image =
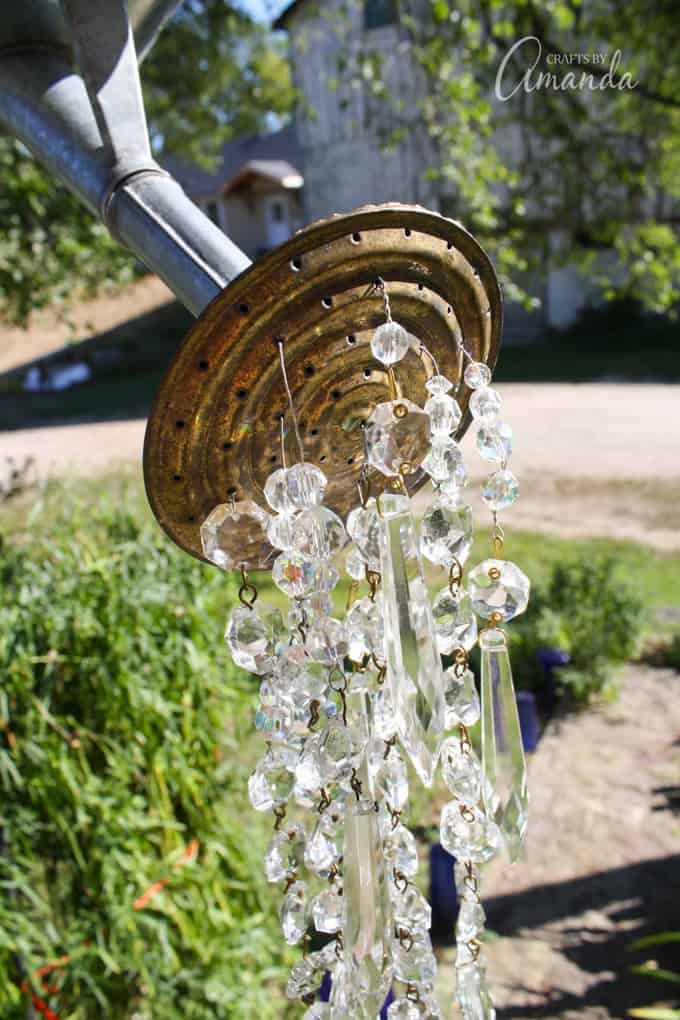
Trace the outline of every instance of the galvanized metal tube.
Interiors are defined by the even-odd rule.
[[[166,282],[190,311],[197,316],[228,282],[250,265],[250,260],[186,195],[176,181],[151,165],[143,166],[135,159],[126,175],[120,162],[112,168],[110,150],[103,142],[84,83],[60,54],[44,50],[33,53],[28,52],[0,54],[0,120],[9,132],[17,136],[50,172],[64,182],[97,216],[106,213],[106,221],[115,236]]]

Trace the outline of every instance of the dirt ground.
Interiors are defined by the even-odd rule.
[[[504,398],[506,420],[511,423],[516,437],[512,466],[521,483],[521,499],[506,515],[507,524],[520,529],[568,536],[606,536],[636,540],[663,550],[680,549],[680,386],[648,384],[507,384],[499,387]],[[73,473],[84,475],[106,471],[117,463],[140,463],[145,421],[135,420],[43,428],[0,434],[0,458],[35,456],[41,477]],[[477,456],[472,429],[462,442],[472,474],[469,492],[474,508],[483,511],[478,489],[487,465]]]
[[[626,1010],[670,998],[674,987],[631,973],[631,966],[661,957],[661,965],[680,969],[680,948],[631,952],[630,945],[639,936],[680,927],[680,674],[631,664],[622,672],[619,698],[615,702],[550,724],[530,762],[530,827],[523,859],[513,866],[492,864],[482,886],[489,927],[500,935],[483,950],[500,1020],[546,1018],[601,1020],[626,1017]],[[442,952],[442,988],[453,987],[453,949]]]

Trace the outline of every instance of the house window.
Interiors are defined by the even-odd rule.
[[[276,223],[280,223],[284,221],[284,213],[283,204],[279,201],[274,201],[270,207],[270,213],[272,221]]]
[[[365,0],[364,7],[364,28],[368,30],[382,27],[396,23],[397,19],[396,0]]]
[[[206,212],[209,217],[216,225],[220,226],[219,208],[217,200],[211,200],[206,203]]]

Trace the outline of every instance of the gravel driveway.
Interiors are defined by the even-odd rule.
[[[680,549],[680,387],[672,385],[638,384],[508,384],[500,387],[505,402],[505,417],[516,433],[513,467],[522,485],[522,498],[506,519],[518,528],[568,536],[602,535],[637,540],[663,550]],[[77,473],[83,475],[106,471],[120,462],[140,463],[144,428],[143,420],[52,427],[0,434],[0,457],[34,455],[41,474]],[[479,482],[484,473],[484,463],[477,456],[471,433],[463,441],[473,476],[470,491],[472,502],[478,501]]]

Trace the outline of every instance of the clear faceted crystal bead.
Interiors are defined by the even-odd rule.
[[[444,393],[429,398],[424,407],[425,413],[429,415],[432,435],[447,436],[457,429],[462,417],[461,409],[455,399]]]
[[[384,835],[383,846],[384,856],[391,869],[395,869],[408,877],[412,877],[416,874],[418,867],[417,847],[415,837],[405,825],[398,823],[393,829],[389,814],[387,820],[387,830]]]
[[[502,836],[495,822],[477,809],[473,809],[459,800],[454,800],[443,807],[440,823],[440,837],[442,846],[455,857],[478,863],[485,863],[498,853],[502,845]]]
[[[466,727],[474,725],[480,717],[480,701],[473,672],[467,668],[460,677],[454,665],[444,671],[444,694],[446,710],[446,728],[450,729],[462,722]]]
[[[330,1012],[331,1008],[329,1004],[324,1002],[316,1002],[311,1005],[301,1018],[301,1020],[332,1020]]]
[[[315,953],[305,957],[297,962],[292,969],[286,988],[287,997],[292,999],[314,995],[318,990],[323,980],[325,969],[316,958],[321,954]]]
[[[390,740],[396,733],[395,712],[389,690],[384,684],[374,694],[372,700],[372,715],[373,731],[377,737],[383,740]]]
[[[512,450],[512,430],[510,426],[500,421],[493,425],[480,425],[477,434],[477,449],[483,459],[504,464],[509,460]]]
[[[384,624],[382,616],[380,598],[376,598],[374,603],[369,596],[365,596],[355,602],[347,614],[346,620],[348,647],[348,655],[353,662],[360,662],[364,656],[375,654],[382,659],[384,640]]]
[[[267,537],[267,531],[270,515],[255,503],[251,501],[243,501],[233,504],[221,504],[215,507],[202,524],[200,529],[203,552],[207,560],[226,570],[235,569],[243,565],[255,568],[266,561],[273,553]]]
[[[473,611],[471,599],[466,590],[461,588],[452,591],[448,586],[439,591],[435,597],[432,608],[438,651],[444,655],[449,655],[456,647],[461,647],[468,651],[475,645],[478,632],[477,621]]]
[[[269,505],[277,514],[288,515],[294,512],[295,508],[290,498],[288,490],[288,470],[284,468],[280,468],[271,473],[268,477],[265,483],[264,490],[265,499]]]
[[[467,386],[472,389],[476,389],[488,387],[491,381],[491,371],[485,363],[472,361],[467,366],[464,373],[464,381]]]
[[[249,780],[248,786],[249,798],[254,809],[260,811],[268,811],[285,803],[293,789],[293,776],[291,770],[294,766],[295,756],[287,747],[277,747],[270,750],[258,763]]]
[[[434,981],[437,969],[429,933],[421,931],[417,931],[412,934],[414,940],[394,941],[393,946],[394,972],[397,978],[405,983],[430,986]]]
[[[270,544],[276,549],[283,551],[293,549],[296,524],[296,515],[293,511],[292,513],[278,514],[271,517],[268,525],[267,534]]]
[[[433,480],[438,483],[447,482],[461,488],[467,483],[467,473],[459,445],[456,441],[450,438],[436,435],[432,440],[431,447],[422,463],[422,467]]]
[[[295,551],[310,558],[323,559],[333,558],[346,544],[348,539],[343,522],[333,511],[326,507],[316,506],[300,513],[296,519],[293,542]]]
[[[309,655],[316,661],[329,665],[344,658],[348,652],[348,642],[346,625],[344,621],[329,616],[316,620],[308,632],[306,638],[305,646]]]
[[[274,664],[273,646],[264,622],[256,609],[238,605],[231,611],[225,631],[225,638],[235,663],[242,668],[258,674],[269,672]]]
[[[306,915],[307,911],[307,884],[303,882],[294,882],[285,894],[281,910],[281,921],[284,938],[289,945],[296,945],[302,940],[307,929]]]
[[[395,888],[392,900],[396,929],[403,928],[411,932],[430,930],[432,912],[429,903],[415,885],[409,883],[403,890]]]
[[[530,588],[530,581],[522,571],[512,562],[498,559],[487,559],[474,568],[470,573],[468,579],[468,587],[475,612],[484,619],[490,619],[493,614],[499,614],[502,621],[506,622],[525,611],[528,603]]]
[[[318,932],[334,934],[342,928],[343,920],[343,899],[342,886],[335,882],[319,893],[312,902],[312,913],[315,927]]]
[[[487,811],[494,817],[502,832],[511,861],[516,861],[527,830],[528,814],[527,772],[517,706],[508,650],[504,633],[496,629],[484,630],[480,636],[482,689],[482,763],[485,780],[484,800]]]
[[[405,398],[378,404],[374,409],[367,422],[366,435],[366,445],[369,463],[386,476],[395,476],[401,473],[408,474],[420,464],[428,448],[430,437],[430,418],[420,407]],[[353,535],[360,548],[360,544]]]
[[[376,330],[371,340],[371,350],[374,357],[383,364],[389,366],[401,361],[408,351],[411,343],[408,333],[401,325],[393,321],[388,321],[379,326]]]
[[[325,781],[324,763],[321,755],[319,734],[312,734],[307,739],[294,768],[296,792],[299,796],[303,791],[311,798],[315,798]]]
[[[484,387],[474,390],[470,399],[469,408],[474,418],[485,424],[493,424],[497,421],[500,414],[502,401],[500,395],[496,390],[489,387]]]
[[[376,793],[380,798],[385,800],[392,810],[401,811],[407,803],[409,790],[407,771],[405,761],[394,747],[388,754],[387,758],[383,757],[377,772],[376,783]]]
[[[332,605],[332,600],[326,599],[326,594],[334,589],[339,580],[339,572],[333,564],[329,562],[318,561],[317,566],[314,583],[314,590],[312,596],[312,608],[316,611],[327,614],[330,612]]]
[[[472,512],[470,507],[465,505],[452,506],[447,500],[438,499],[428,509],[421,520],[421,549],[424,556],[433,563],[448,567],[456,558],[461,565],[465,563],[472,545]]]
[[[460,941],[469,941],[478,937],[484,928],[486,919],[485,911],[480,903],[474,899],[464,898],[461,903],[456,926],[456,938]]]
[[[441,375],[435,375],[426,381],[425,386],[427,392],[433,396],[450,392],[453,388],[453,383],[447,378]]]
[[[291,598],[303,597],[314,590],[316,577],[319,567],[318,562],[298,553],[283,552],[275,560],[272,569],[272,579],[278,588]]]
[[[307,868],[315,874],[323,877],[327,877],[333,865],[337,863],[339,856],[335,843],[326,833],[318,821],[315,829],[305,848],[304,862]]]
[[[480,800],[482,792],[482,773],[479,761],[473,750],[463,751],[459,737],[453,737],[446,740],[442,748],[441,757],[441,772],[443,780],[451,793],[462,801],[472,806],[476,805]]]
[[[288,469],[286,476],[289,498],[293,508],[305,510],[321,504],[327,483],[327,478],[321,469],[310,463],[299,463]]]
[[[362,554],[356,545],[352,545],[347,552],[345,558],[345,570],[349,577],[357,581],[364,581],[366,573],[366,561]]]
[[[380,571],[380,555],[379,536],[380,522],[375,499],[372,497],[367,500],[366,506],[359,506],[351,511],[347,519],[347,531],[355,543],[361,555],[371,570]],[[361,580],[365,579],[365,568],[363,573],[355,579]],[[356,577],[354,573],[349,576]]]
[[[464,1020],[495,1020],[496,1013],[486,984],[484,973],[477,962],[473,961],[456,967],[456,974],[457,984],[456,993],[463,1015]]]
[[[394,1000],[390,1005],[387,1012],[387,1020],[422,1020],[422,1014],[418,1003],[404,997]]]
[[[506,509],[513,505],[519,497],[519,483],[513,472],[506,468],[498,471],[487,478],[482,489],[482,497],[487,506],[494,511]]]
[[[268,881],[274,883],[284,881],[302,865],[306,833],[304,826],[299,823],[292,822],[275,831],[266,851],[264,859],[265,875]]]

